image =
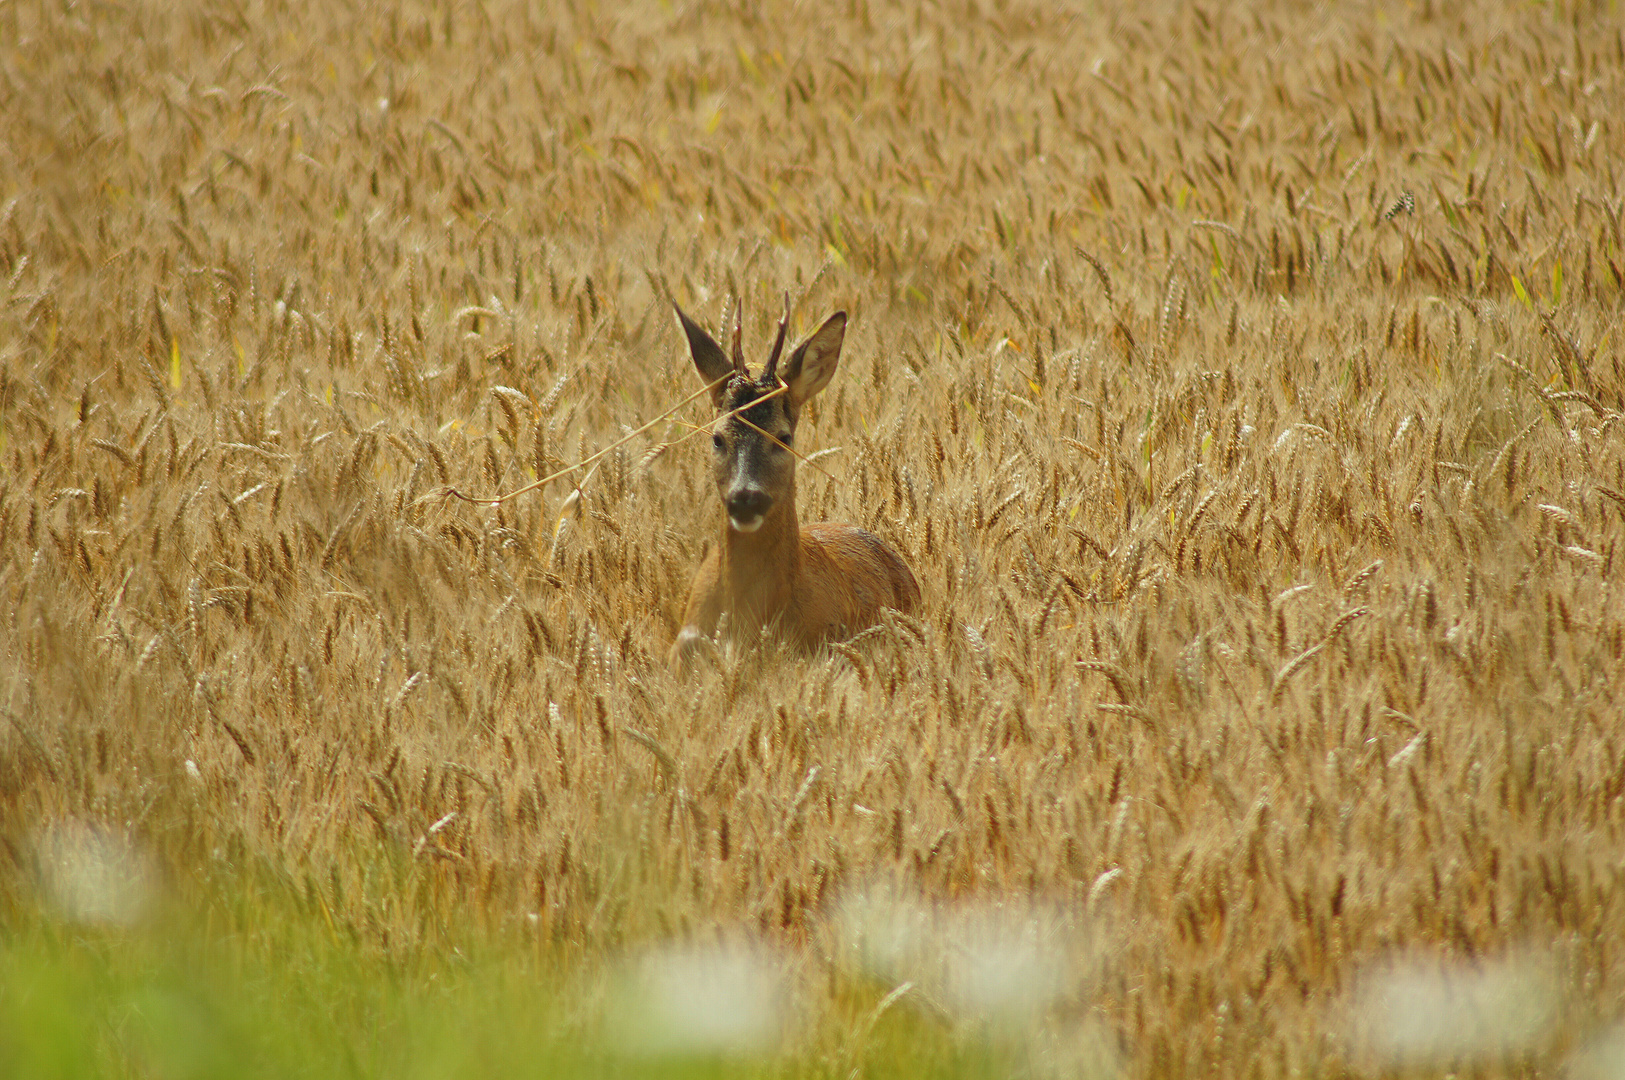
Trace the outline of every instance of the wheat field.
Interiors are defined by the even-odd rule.
[[[721,1067],[799,1075],[1617,1075],[1625,1011],[1625,614],[1615,550],[1625,531],[1624,243],[1625,19],[1609,4],[1088,5],[964,2],[296,5],[269,0],[91,4],[0,4],[0,949],[57,957],[188,927],[226,954],[281,918],[409,981],[477,947],[511,978],[579,987],[557,1030],[587,1031],[600,1004],[636,1029],[610,984],[631,956],[726,956],[791,999],[764,1047],[724,1050]],[[697,383],[670,301],[718,333],[740,297],[748,356],[760,364],[787,290],[796,340],[836,308],[852,316],[839,374],[802,422],[801,518],[861,524],[898,547],[922,583],[922,609],[809,658],[761,642],[681,680],[666,667],[691,572],[720,529]],[[115,898],[140,885],[140,915],[61,883],[88,844]],[[121,1023],[86,1013],[109,1075],[158,1075],[122,1049]],[[495,506],[456,499],[506,493],[599,455],[591,465]],[[0,1024],[0,1058],[28,1041],[15,1012]]]

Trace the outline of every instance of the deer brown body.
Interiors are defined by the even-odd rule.
[[[793,441],[802,406],[826,386],[835,372],[845,331],[846,313],[835,313],[778,366],[787,328],[788,310],[765,370],[753,375],[744,363],[737,315],[731,361],[712,337],[677,309],[699,375],[712,389],[712,401],[719,415],[713,427],[713,473],[724,512],[720,540],[706,556],[692,583],[682,628],[672,650],[673,661],[684,667],[713,641],[725,615],[729,634],[744,641],[768,632],[804,650],[848,637],[876,624],[884,607],[908,612],[918,605],[921,593],[913,574],[898,553],[873,534],[851,525],[824,523],[801,526],[796,515]]]

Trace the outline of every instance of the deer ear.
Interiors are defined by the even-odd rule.
[[[834,314],[792,352],[781,373],[782,379],[789,387],[789,395],[798,405],[814,397],[830,382],[836,370],[843,341],[847,318],[845,311]]]
[[[708,385],[712,385],[712,401],[720,407],[728,376],[735,374],[735,367],[722,348],[707,332],[692,320],[674,303],[676,311],[688,341],[692,359],[702,381]]]

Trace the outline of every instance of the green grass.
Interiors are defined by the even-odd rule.
[[[208,895],[169,900],[131,926],[90,925],[67,920],[42,905],[12,909],[0,925],[0,1075],[41,1079],[82,1077],[246,1078],[267,1077],[725,1077],[788,1076],[948,1077],[1048,1073],[1057,1062],[1035,1056],[1032,1044],[988,1029],[953,1029],[906,999],[877,1011],[886,989],[853,977],[823,999],[824,1016],[788,1011],[771,1046],[660,1049],[639,1038],[639,1028],[657,1021],[634,1013],[643,999],[624,991],[636,963],[571,962],[571,947],[492,936],[388,953],[350,936],[285,887],[242,878],[211,882]]]
[[[588,1042],[567,1039],[563,972],[535,955],[491,948],[420,951],[404,963],[332,929],[321,912],[306,912],[296,898],[247,882],[235,898],[224,894],[186,905],[176,900],[135,927],[88,927],[66,924],[40,908],[8,918],[0,946],[0,1055],[12,1076],[341,1077],[569,1076],[602,1074]]]

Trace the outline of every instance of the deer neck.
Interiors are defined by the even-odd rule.
[[[720,556],[722,577],[737,606],[753,612],[765,622],[781,609],[793,592],[800,569],[800,540],[793,488],[789,496],[781,500],[766,514],[760,527],[752,533],[742,533],[731,527],[724,516]]]

